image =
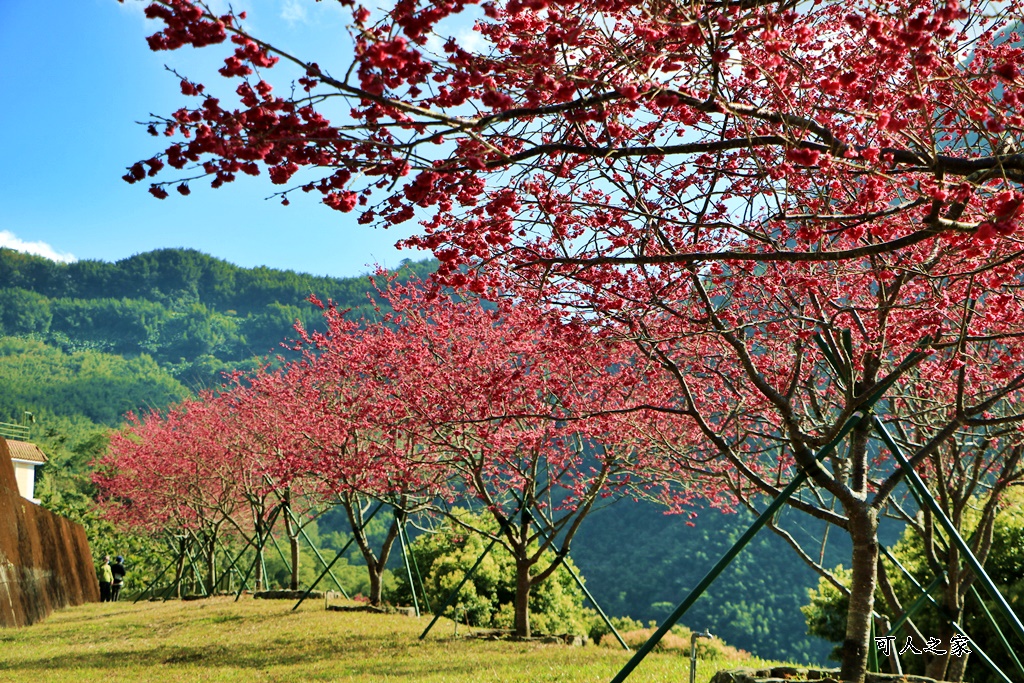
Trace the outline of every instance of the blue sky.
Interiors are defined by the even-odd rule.
[[[288,208],[266,198],[275,188],[264,175],[213,190],[203,183],[192,183],[192,195],[158,200],[149,195],[144,184],[130,186],[120,179],[126,167],[159,151],[162,139],[152,138],[136,123],[152,112],[166,115],[185,102],[174,76],[163,69],[166,64],[223,93],[228,82],[214,73],[224,55],[223,48],[150,53],[144,39],[160,26],[142,17],[143,2],[109,0],[0,0],[0,85],[6,105],[0,108],[0,246],[111,261],[162,247],[191,247],[245,267],[261,265],[322,275],[351,276],[367,272],[377,263],[395,267],[402,258],[423,258],[426,253],[395,250],[393,244],[416,228],[383,231],[357,225],[354,216],[327,209],[311,195],[298,195]],[[345,58],[344,18],[335,3],[294,0],[238,0],[236,9],[248,9],[251,30],[302,54],[314,54],[319,62],[340,71]]]

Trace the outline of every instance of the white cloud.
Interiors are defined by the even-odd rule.
[[[41,241],[29,242],[22,240],[9,231],[4,230],[0,232],[0,247],[44,257],[54,261],[68,263],[78,260],[73,254],[59,252],[47,243]]]
[[[306,8],[299,3],[298,0],[286,0],[282,3],[281,16],[288,24],[302,23],[306,23],[307,19],[307,13]]]
[[[470,53],[481,54],[491,48],[490,42],[479,32],[474,29],[472,20],[460,17],[458,21],[452,20],[442,20],[435,29],[428,37],[427,50],[436,55],[444,55],[443,48],[449,37],[454,38],[460,47]]]

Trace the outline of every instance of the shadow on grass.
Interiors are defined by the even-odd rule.
[[[72,613],[69,609],[67,612],[56,611],[44,622],[39,622],[56,629],[69,628],[77,630],[82,623],[100,621],[118,617],[133,616],[138,612],[129,605],[127,605],[119,609],[107,611],[98,611],[87,616],[80,609]]]

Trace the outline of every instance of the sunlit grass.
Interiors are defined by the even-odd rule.
[[[608,682],[626,662],[630,654],[611,648],[475,640],[455,636],[452,622],[442,619],[423,642],[418,639],[430,618],[326,611],[322,602],[307,602],[295,613],[291,602],[217,598],[203,601],[90,604],[57,612],[41,623],[26,628],[0,630],[0,680],[13,682],[121,680],[138,682],[187,681],[359,682],[550,683]],[[654,652],[630,676],[631,683],[689,680],[689,658],[677,653]],[[701,661],[696,680],[705,683],[715,670],[760,662],[759,660]]]

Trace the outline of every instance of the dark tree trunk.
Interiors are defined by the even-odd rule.
[[[254,591],[260,591],[264,590],[263,559],[263,553],[262,548],[258,548],[255,561],[256,563],[254,573]]]
[[[358,499],[354,497],[342,496],[341,501],[351,526],[355,541],[367,564],[370,586],[370,593],[368,597],[371,605],[378,605],[382,604],[383,576],[394,543],[398,536],[399,527],[397,518],[393,521],[381,546],[379,557],[375,553],[362,526],[363,522],[361,510]]]
[[[298,540],[299,530],[298,524],[293,518],[290,503],[291,498],[290,491],[286,491],[283,499],[286,533],[289,539],[290,551],[290,565],[291,572],[289,590],[298,590],[299,578],[299,565],[300,561]]]
[[[949,650],[949,644],[953,635],[957,633],[946,619],[940,619],[934,636],[938,638],[943,645],[939,648],[946,651],[944,655],[933,655],[926,661],[925,675],[940,681],[961,681],[964,673],[962,669],[957,671],[956,663],[960,658],[952,656]],[[952,570],[947,573],[945,595],[945,613],[952,619],[958,623],[963,623],[963,599],[959,592],[960,575],[958,571]],[[959,551],[954,546],[950,548],[950,557],[959,561]],[[950,563],[949,568],[958,566]]]
[[[850,683],[863,683],[867,672],[868,648],[874,646],[870,641],[871,624],[877,576],[877,565],[879,552],[877,540],[877,517],[875,512],[868,504],[848,504],[846,510],[849,521],[849,530],[853,543],[851,590],[845,640],[842,649],[841,680]]]
[[[290,589],[294,591],[298,590],[299,584],[300,555],[298,536],[289,536],[291,555],[291,572]]]
[[[516,589],[514,607],[514,628],[516,637],[529,638],[532,634],[531,629],[529,603],[531,584],[530,570],[532,565],[521,559],[516,560]]]
[[[945,674],[948,681],[955,682],[963,681],[966,669],[966,666],[970,653],[966,653],[961,656],[950,658]]]
[[[179,545],[178,550],[179,554],[176,568],[175,579],[175,589],[176,597],[180,599],[182,596],[182,586],[184,579],[184,572],[186,557],[186,541],[183,536],[179,541]]]
[[[263,557],[264,544],[270,535],[264,536],[262,530],[262,525],[257,523],[255,536],[256,540],[256,549],[254,576],[254,591],[260,591],[265,590],[265,579],[263,571],[264,564]]]
[[[378,606],[382,604],[383,576],[384,566],[380,563],[374,562],[372,566],[368,564],[370,586],[369,590],[370,594],[368,597],[371,605]]]

